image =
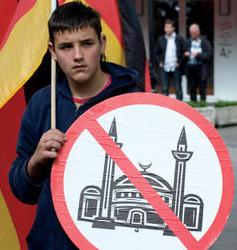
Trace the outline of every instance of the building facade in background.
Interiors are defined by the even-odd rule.
[[[153,55],[154,53],[154,47],[157,39],[163,32],[164,19],[173,19],[176,23],[176,28],[177,32],[185,37],[188,37],[188,26],[193,23],[198,23],[200,26],[202,34],[207,37],[213,47],[214,51],[213,60],[210,65],[210,74],[207,89],[207,101],[211,102],[219,100],[232,101],[237,101],[237,91],[236,93],[237,76],[237,12],[233,10],[237,9],[237,1],[231,0],[152,0],[132,0],[135,6],[141,22],[147,53],[152,64],[154,66],[155,59]],[[187,88],[186,77],[184,76],[182,81],[184,92],[184,99],[188,100],[189,96]],[[159,86],[159,76],[157,73],[158,79],[158,88]]]

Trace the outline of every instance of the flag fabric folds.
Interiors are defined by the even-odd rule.
[[[1,150],[0,153],[0,249],[10,250],[15,249],[26,249],[25,239],[27,234],[29,230],[29,227],[32,222],[33,214],[32,208],[21,203],[14,197],[10,189],[8,181],[8,174],[9,168],[12,162],[15,157],[15,150],[18,131],[20,122],[25,104],[24,99],[24,93],[21,89],[0,111],[0,136],[1,140],[0,145]]]
[[[18,4],[18,0],[11,0],[10,2],[7,0],[1,0],[0,9],[1,22],[0,29],[0,45],[2,41],[5,33],[8,28],[9,24],[11,21],[12,17],[14,14]]]
[[[39,65],[47,49],[48,36],[47,27],[47,21],[50,14],[51,2],[48,0],[27,0],[23,1],[20,1],[17,7],[15,14],[2,42],[0,46],[0,66],[1,70],[0,79],[0,108],[15,94],[32,75]]]

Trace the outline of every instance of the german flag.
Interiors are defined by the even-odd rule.
[[[47,25],[47,21],[49,17],[51,8],[51,4],[49,0],[40,0],[42,1],[33,0],[21,1],[18,4],[15,14],[4,36],[0,46],[1,51],[0,56],[0,65],[1,69],[0,80],[0,90],[1,94],[0,99],[0,107],[2,107],[23,85],[32,75],[41,63],[43,56],[46,52],[48,39]]]
[[[47,23],[50,13],[51,4],[50,0],[1,0],[0,11],[1,20],[0,39],[0,66],[1,70],[0,77],[0,134],[1,140],[0,163],[0,249],[27,249],[25,239],[31,226],[35,209],[29,206],[24,205],[18,201],[12,194],[8,182],[8,174],[9,168],[16,155],[15,154],[16,141],[20,123],[25,104],[24,92],[22,88],[24,84],[32,75],[39,66],[47,49],[48,38],[47,35]]]

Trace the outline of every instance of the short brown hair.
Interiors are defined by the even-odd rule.
[[[100,14],[95,10],[90,7],[85,5],[80,1],[72,1],[74,2],[69,2],[62,5],[57,8],[52,14],[48,22],[49,37],[51,42],[54,44],[54,35],[57,33],[67,31],[71,31],[79,29],[88,27],[92,27],[95,31],[99,39],[101,35],[102,29],[100,17]]]
[[[175,26],[175,22],[174,21],[170,19],[166,19],[164,23],[164,25],[169,24],[173,26],[174,28]]]

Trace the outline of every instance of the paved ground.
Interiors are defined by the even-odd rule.
[[[237,250],[237,192],[236,194],[237,186],[237,126],[228,126],[230,127],[226,127],[218,129],[228,148],[232,162],[235,178],[235,194],[233,208],[232,206],[232,211],[224,230],[212,247],[209,249],[214,250]]]

